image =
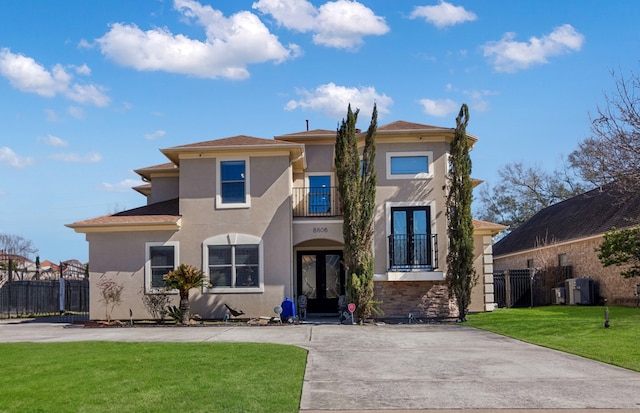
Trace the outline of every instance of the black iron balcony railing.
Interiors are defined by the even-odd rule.
[[[339,200],[339,195],[336,187],[298,187],[293,189],[292,199],[293,207],[293,217],[324,217],[341,216]]]
[[[389,247],[389,271],[408,271],[417,270],[430,271],[438,268],[438,247],[436,234],[405,234],[401,235],[391,235],[388,237]]]

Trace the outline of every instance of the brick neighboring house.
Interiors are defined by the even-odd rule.
[[[542,210],[495,244],[493,249],[495,270],[502,270],[528,268],[543,268],[569,266],[573,266],[573,277],[589,277],[599,283],[600,296],[607,299],[608,303],[614,305],[635,305],[636,285],[640,280],[634,279],[626,279],[620,275],[620,268],[615,266],[603,267],[598,259],[596,250],[602,242],[604,233],[614,227],[619,229],[638,225],[640,221],[640,193],[624,194],[612,185],[606,185],[550,206]]]
[[[183,262],[202,269],[211,286],[190,292],[192,311],[206,318],[222,318],[226,312],[225,304],[244,311],[247,317],[270,316],[286,296],[296,301],[300,295],[308,296],[308,313],[337,314],[338,298],[344,291],[345,274],[341,264],[343,246],[342,217],[339,205],[334,160],[335,130],[311,130],[264,139],[244,135],[161,149],[170,162],[136,170],[145,183],[133,188],[146,197],[147,205],[115,214],[69,224],[75,231],[86,234],[89,247],[91,278],[91,319],[103,316],[96,284],[103,278],[112,278],[125,285],[122,304],[113,313],[114,318],[128,318],[131,308],[136,319],[150,317],[142,304],[141,295],[162,292],[162,275]],[[447,157],[455,129],[398,121],[378,127],[376,138],[377,195],[374,226],[375,294],[381,300],[385,318],[407,317],[410,312],[419,317],[449,317],[457,314],[446,294],[447,227],[445,209]],[[475,266],[480,279],[472,295],[471,311],[489,311],[494,309],[491,238],[506,227],[474,220]],[[365,133],[357,136],[362,148]],[[478,139],[470,135],[473,144]]]

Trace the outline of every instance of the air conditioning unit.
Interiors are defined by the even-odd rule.
[[[594,303],[594,294],[593,279],[585,277],[581,277],[579,278],[573,278],[565,280],[565,291],[567,304],[574,305],[590,305]]]
[[[565,287],[560,287],[556,288],[552,288],[552,298],[551,300],[553,305],[558,305],[565,304],[566,302]]]

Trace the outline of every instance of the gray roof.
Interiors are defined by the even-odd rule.
[[[494,257],[535,248],[537,241],[545,240],[548,244],[579,239],[602,234],[613,227],[620,228],[636,225],[640,222],[640,192],[624,192],[610,184],[595,189],[545,208],[521,225],[495,244],[493,248]]]

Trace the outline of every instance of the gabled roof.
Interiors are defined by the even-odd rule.
[[[66,226],[72,228],[77,232],[98,232],[126,230],[132,230],[135,228],[140,228],[164,230],[175,230],[179,229],[181,216],[179,214],[179,199],[175,198],[170,200],[159,202],[113,214],[67,224]]]
[[[233,151],[248,151],[280,149],[289,151],[292,160],[299,160],[303,158],[304,150],[304,146],[296,143],[254,137],[243,135],[239,135],[231,137],[200,142],[163,149],[160,151],[175,164],[179,165],[181,154],[213,153],[215,154]]]
[[[377,130],[380,131],[390,131],[413,130],[417,130],[432,129],[441,130],[446,128],[429,125],[409,122],[401,120],[398,120],[378,127]]]
[[[600,235],[614,227],[620,228],[637,225],[640,219],[640,192],[628,193],[616,189],[615,185],[606,185],[550,206],[540,211],[535,215],[495,244],[493,248],[494,256],[498,256],[536,248],[538,242],[545,242],[549,244],[575,240]]]
[[[239,135],[231,137],[206,141],[183,145],[165,149],[166,150],[193,148],[212,148],[234,146],[240,146],[271,145],[286,145],[286,143],[281,142],[270,139],[260,138],[244,135]]]

